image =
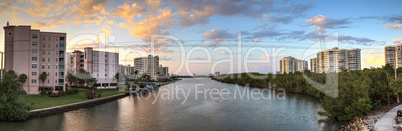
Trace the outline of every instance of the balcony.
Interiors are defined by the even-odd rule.
[[[65,47],[60,45],[59,48],[59,50],[63,50],[64,52],[65,48]],[[64,44],[63,43],[63,45],[64,45]]]
[[[59,58],[64,58],[64,54],[59,54]]]
[[[59,79],[64,79],[64,75],[59,75]]]
[[[59,61],[60,66],[62,63],[64,66],[65,62],[63,61]]]
[[[59,72],[64,72],[64,67],[60,68],[62,67],[59,67]]]
[[[59,82],[59,85],[62,85],[60,86],[64,85],[64,82]]]

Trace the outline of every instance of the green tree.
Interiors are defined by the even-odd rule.
[[[39,76],[39,78],[43,84],[44,87],[44,83],[47,78],[47,76],[48,76],[46,72],[42,72]]]
[[[138,70],[135,70],[134,73],[134,82],[136,79],[137,74],[138,76]]]
[[[17,75],[15,71],[14,70],[10,70],[5,73],[8,74],[9,74],[12,79],[16,79],[17,77]]]
[[[116,73],[114,77],[117,81],[118,84],[119,82],[120,76],[119,78],[120,74],[121,73]]]
[[[27,79],[27,75],[25,74],[20,74],[18,78],[18,80],[21,84],[21,89],[23,89],[23,83],[25,83]],[[28,87],[28,95],[29,93],[29,85]]]
[[[390,87],[393,91],[395,93],[393,94],[397,96],[398,102],[399,100],[399,95],[402,91],[402,87],[401,89],[402,83],[402,78],[400,77],[396,79],[391,81],[390,86]]]
[[[27,112],[30,108],[25,103],[21,102],[19,93],[21,90],[19,82],[10,74],[6,73],[2,81],[0,81],[0,120],[22,120],[28,117],[28,113]]]

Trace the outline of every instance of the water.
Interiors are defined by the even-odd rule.
[[[253,88],[248,88],[241,86],[235,87],[235,85],[222,83],[211,80],[209,78],[199,79],[190,78],[192,79],[184,79],[175,83],[163,86],[158,91],[143,97],[127,97],[97,106],[85,108],[47,117],[20,122],[0,122],[0,130],[66,130],[70,131],[85,130],[184,130],[300,130],[336,130],[339,125],[331,121],[327,121],[316,113],[323,110],[318,100],[312,97],[302,95],[269,91],[262,92],[263,99],[260,94],[261,89]],[[210,90],[225,90],[223,97],[228,99],[213,99],[221,95],[212,94]],[[254,97],[259,99],[252,99],[250,95],[253,89],[255,94]],[[245,90],[245,94],[242,100],[239,94]],[[184,96],[186,96],[189,91],[187,100],[185,101]],[[208,89],[207,93],[199,93]],[[200,84],[196,89],[195,84]],[[179,89],[177,93],[173,89]],[[249,100],[245,97],[249,95]]]

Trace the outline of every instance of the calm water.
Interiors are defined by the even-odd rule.
[[[20,122],[0,122],[0,130],[69,130],[73,131],[82,130],[187,130],[291,130],[336,130],[338,125],[330,121],[326,121],[316,113],[323,110],[318,100],[308,96],[287,93],[287,94],[269,91],[264,91],[258,94],[259,89],[239,86],[236,89],[235,85],[216,82],[207,78],[203,79],[184,79],[175,83],[163,86],[153,94],[146,95],[144,98],[138,97],[127,97],[111,102],[96,106],[63,113],[62,114]],[[212,94],[219,90],[224,92],[223,99],[215,99],[220,95]],[[254,99],[249,95],[255,92],[254,97],[259,99]],[[245,92],[242,100],[241,93]],[[188,94],[187,100],[183,97]],[[196,89],[195,84],[200,84]],[[159,95],[159,99],[154,97]],[[172,89],[178,89],[178,92]]]

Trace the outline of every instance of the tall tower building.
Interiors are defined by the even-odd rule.
[[[288,73],[292,72],[293,73],[298,71],[301,72],[307,69],[308,68],[307,61],[303,60],[299,60],[293,57],[289,56],[287,57],[285,57],[280,60],[280,72],[281,74]]]
[[[314,73],[317,73],[318,71],[317,62],[317,58],[311,58],[310,61],[310,71]]]
[[[6,24],[8,25],[3,27],[4,31],[5,43],[4,51],[5,49],[5,71],[14,70],[17,75],[24,74],[28,77],[26,82],[22,84],[24,90],[29,94],[38,94],[41,90],[45,89],[53,91],[60,91],[65,90],[64,84],[65,74],[64,59],[66,44],[66,33],[50,32],[42,32],[36,29],[31,29],[31,26],[25,26],[27,25],[19,26],[12,25]],[[39,76],[43,71],[48,75],[46,80],[42,82],[39,78]]]
[[[335,47],[335,48],[328,50],[321,51],[317,53],[316,63],[317,65],[317,73],[340,72],[342,69],[353,70],[360,70],[361,68],[361,50],[359,49],[339,49]]]
[[[399,68],[397,67],[402,67],[402,44],[397,44],[399,45],[390,46],[392,45],[387,46],[386,45],[384,49],[385,57],[385,62],[386,64],[390,64],[391,66],[395,68],[395,67]]]
[[[139,57],[134,59],[134,69],[137,70],[139,75],[146,74],[151,76],[151,80],[152,79],[156,80],[158,75],[157,75],[159,67],[159,57],[157,56],[148,55],[148,57]]]

